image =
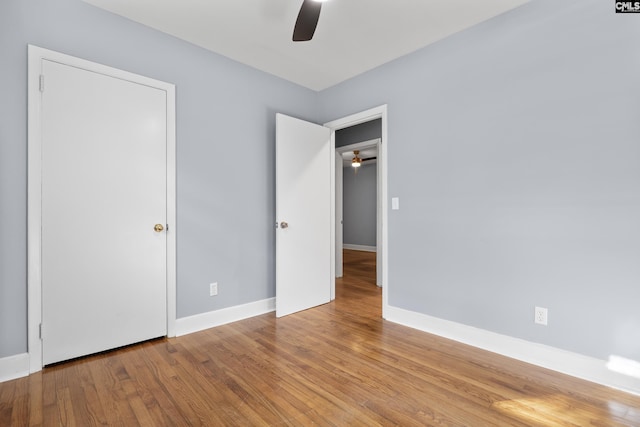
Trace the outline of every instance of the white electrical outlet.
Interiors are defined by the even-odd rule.
[[[218,294],[218,283],[216,282],[214,283],[210,283],[210,296],[214,296]]]
[[[548,312],[547,308],[537,307],[535,307],[535,316],[534,320],[536,324],[547,325],[548,321]]]

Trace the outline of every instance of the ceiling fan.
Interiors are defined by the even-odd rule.
[[[351,161],[351,166],[357,170],[365,161],[377,160],[377,157],[360,158],[359,156],[360,152],[359,150],[355,150],[353,151],[354,155],[353,159]]]
[[[303,0],[294,28],[293,35],[293,42],[302,41],[307,41],[311,40],[313,36],[318,23],[322,4],[325,0]]]

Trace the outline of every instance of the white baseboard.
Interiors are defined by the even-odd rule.
[[[203,330],[241,320],[270,312],[275,311],[275,297],[263,300],[254,302],[200,314],[178,319],[176,321],[176,336],[180,336]]]
[[[0,382],[12,380],[18,378],[24,377],[29,375],[29,357],[28,353],[23,353],[17,355],[0,358]]]
[[[343,244],[343,249],[353,250],[371,252],[376,252],[378,247],[374,246],[359,245],[351,244]]]
[[[631,376],[612,371],[608,366],[609,362],[583,355],[536,343],[476,328],[450,321],[390,306],[386,306],[385,319],[389,321],[407,326],[512,358],[596,383],[633,394],[640,395],[640,376]]]

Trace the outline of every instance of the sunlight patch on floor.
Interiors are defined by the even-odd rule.
[[[609,413],[617,418],[627,420],[634,423],[629,425],[640,425],[640,407],[633,407],[616,402],[608,402]]]
[[[573,404],[567,397],[560,394],[554,394],[542,397],[528,398],[499,401],[492,404],[492,408],[496,409],[506,415],[532,425],[555,425],[569,423],[577,425],[583,425],[588,424],[590,419],[594,417],[595,414],[576,408],[574,399]]]

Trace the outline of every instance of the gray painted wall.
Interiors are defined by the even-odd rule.
[[[32,44],[176,84],[177,88],[178,271],[177,314],[182,317],[275,296],[274,166],[275,134],[275,112],[281,112],[309,120],[317,115],[317,93],[258,71],[76,0],[37,1],[33,0],[5,0],[0,3],[0,193],[0,358],[25,352],[27,348],[26,221],[27,139],[27,44]],[[210,281],[219,281],[219,296],[207,296]],[[235,155],[251,152],[251,156],[243,155],[244,166],[239,167],[232,161]]]
[[[343,243],[348,244],[370,246],[376,247],[377,223],[377,163],[369,162],[362,165],[355,174],[352,167],[344,167],[343,176]]]
[[[375,139],[381,138],[382,129],[381,126],[381,119],[377,119],[335,131],[335,147],[342,147],[348,145]]]
[[[640,361],[640,122],[640,58],[635,41],[640,40],[639,16],[615,14],[612,2],[596,0],[535,0],[522,7],[320,93],[320,121],[324,122],[386,103],[388,107],[388,171],[389,197],[399,197],[401,210],[389,212],[389,301],[390,305],[603,359],[613,354]],[[545,327],[533,323],[534,305],[549,308],[549,325]]]

